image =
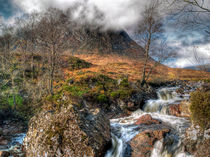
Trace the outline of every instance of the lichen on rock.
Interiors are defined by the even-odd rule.
[[[101,111],[96,112],[86,109],[80,110],[76,109],[72,104],[67,106],[63,106],[59,111],[50,111],[44,110],[32,118],[29,125],[29,129],[26,137],[24,143],[27,157],[40,156],[56,156],[60,157],[67,156],[76,157],[81,156],[96,157],[103,156],[106,150],[106,146],[110,143],[110,130],[109,121],[104,115]]]

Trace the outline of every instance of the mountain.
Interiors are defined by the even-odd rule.
[[[70,43],[69,50],[72,54],[79,58],[84,60],[94,65],[93,67],[86,69],[89,71],[98,72],[106,74],[111,77],[116,78],[119,76],[124,75],[128,76],[132,80],[141,80],[142,69],[144,64],[144,49],[133,40],[129,36],[125,31],[120,31],[116,32],[112,31],[102,32],[98,30],[80,29],[72,32],[72,38],[69,39]],[[209,73],[187,69],[170,68],[164,65],[159,64],[157,67],[152,70],[152,76],[149,80],[157,81],[161,81],[171,79],[181,79],[185,80],[194,79],[204,79],[209,77]],[[146,70],[148,72],[150,68],[155,64],[151,58],[148,64]]]
[[[73,36],[70,40],[70,44],[69,44],[74,54],[102,54],[118,54],[123,56],[127,56],[136,58],[136,57],[140,58],[144,58],[144,49],[140,46],[134,41],[133,41],[125,31],[121,31],[115,32],[113,31],[103,32],[96,30],[90,30],[84,29],[82,30],[78,30],[73,32]]]

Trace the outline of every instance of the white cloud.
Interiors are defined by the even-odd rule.
[[[80,13],[84,11],[85,11],[87,20],[91,22],[96,19],[95,8],[97,8],[103,15],[104,13],[104,18],[96,22],[99,23],[103,26],[104,26],[104,29],[115,29],[115,30],[128,28],[133,26],[137,24],[140,19],[141,15],[141,12],[144,8],[145,4],[149,4],[150,0],[13,0],[14,3],[18,6],[25,12],[29,13],[35,11],[42,11],[50,7],[58,8],[64,10],[68,9],[76,4],[80,6],[76,12],[77,17],[80,17]]]
[[[201,64],[210,64],[210,43],[203,45],[191,46],[185,47],[181,47],[178,51],[178,57],[177,59],[173,61],[168,63],[167,65],[171,67],[180,68],[188,67],[191,66],[195,66]],[[194,51],[195,50],[196,50],[199,58],[200,58],[201,62],[199,63],[195,60]],[[174,44],[177,46],[179,43]],[[180,44],[181,45],[181,42]]]

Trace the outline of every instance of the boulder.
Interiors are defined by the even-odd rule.
[[[210,129],[208,129],[203,132],[199,126],[197,125],[192,124],[186,131],[185,136],[184,142],[185,150],[190,153],[194,155],[196,157],[205,157],[209,156],[210,152],[209,148],[210,144]]]
[[[24,141],[24,147],[26,152],[26,156],[30,157],[39,156],[44,156],[48,157],[52,156],[61,157],[66,156],[77,157],[82,156],[95,157],[99,157],[104,155],[110,143],[111,136],[110,129],[110,122],[103,113],[103,112],[98,109],[88,109],[84,108],[79,110],[75,106],[77,105],[65,105],[58,110],[50,111],[44,110],[35,116],[30,120],[28,133]]]
[[[169,105],[169,115],[178,116],[176,117],[181,117],[181,111],[180,104],[171,104],[173,105]]]
[[[172,104],[167,107],[167,111],[168,109],[167,113],[170,115],[176,116],[179,117],[190,117],[190,112],[189,108],[190,104],[188,101],[183,101],[178,104]]]
[[[0,127],[1,127],[0,130],[0,137],[1,135],[4,136],[14,136],[14,135],[22,133],[26,131],[26,127],[24,123],[20,122],[17,120],[6,120],[8,121],[3,121],[3,123]]]
[[[138,121],[134,124],[138,125],[143,124],[147,125],[156,124],[160,124],[161,122],[159,120],[153,119],[151,115],[147,114],[142,116],[137,120]]]
[[[129,143],[131,150],[131,157],[150,157],[151,155],[151,153],[154,147],[155,142],[164,138],[165,134],[170,132],[170,129],[161,125],[154,125],[152,128],[145,130],[141,132],[132,139]]]

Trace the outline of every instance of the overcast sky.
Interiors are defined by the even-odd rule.
[[[4,22],[12,24],[14,21],[15,17],[19,16],[23,13],[29,13],[36,10],[41,11],[46,9],[49,7],[53,7],[65,10],[77,4],[77,9],[74,15],[75,19],[80,17],[80,14],[85,12],[86,16],[86,20],[97,23],[104,26],[104,30],[110,29],[115,30],[119,30],[123,29],[128,30],[135,28],[141,18],[141,12],[144,8],[144,6],[148,4],[150,0],[0,0],[0,16],[1,14],[0,22]],[[193,58],[192,53],[193,49],[196,47],[198,52],[204,59],[206,63],[210,63],[210,34],[206,33],[204,28],[193,30],[190,29],[182,31],[178,26],[166,25],[165,28],[166,32],[164,37],[167,37],[168,44],[172,47],[179,53],[179,58],[166,64],[172,67],[181,67],[191,66]],[[103,18],[100,18],[95,21],[97,15],[96,13],[96,9],[103,13]],[[209,19],[206,23],[210,22],[210,15],[208,13]],[[208,5],[210,4],[210,0],[206,0]]]

